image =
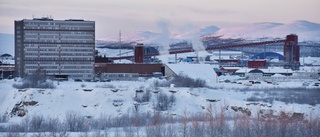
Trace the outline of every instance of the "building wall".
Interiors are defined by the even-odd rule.
[[[135,53],[134,60],[135,58],[135,63],[143,63],[144,56],[143,58],[144,53],[144,49],[143,45],[137,45],[134,50],[134,55]]]
[[[248,68],[267,68],[267,65],[266,60],[249,60],[248,63]]]
[[[152,72],[162,72],[162,64],[116,64],[100,63],[96,63],[95,68],[95,72],[98,73],[136,73],[142,75],[149,75],[154,73]]]
[[[139,74],[135,73],[102,73],[100,77],[100,80],[114,80],[129,81],[137,81],[139,77]]]
[[[45,18],[40,19],[26,19],[18,21],[15,21],[15,45],[16,75],[21,77],[34,72],[37,68],[42,68],[46,70],[48,75],[67,75],[72,78],[93,79],[94,69],[95,34],[95,21],[73,20],[56,20]]]
[[[165,71],[165,76],[174,77],[172,76],[176,76],[179,74],[176,74],[173,70],[169,69],[171,68],[169,67],[165,64],[164,65],[165,69],[164,67]]]

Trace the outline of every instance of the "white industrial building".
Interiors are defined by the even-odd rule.
[[[92,79],[94,75],[95,28],[95,21],[86,21],[78,19],[59,20],[55,20],[48,18],[35,18],[33,19],[24,19],[15,21],[15,70],[16,76],[23,77],[34,72],[36,70],[40,68],[46,70],[47,75],[58,77],[60,76],[81,79]]]

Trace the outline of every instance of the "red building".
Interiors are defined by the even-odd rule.
[[[248,63],[248,68],[267,68],[267,64],[266,60],[249,60]]]
[[[144,48],[142,44],[139,44],[135,47],[134,54],[135,63],[143,63],[144,53]]]
[[[100,63],[95,63],[95,73],[136,73],[142,75],[149,75],[154,73],[155,72],[163,72],[163,68],[164,69],[162,64],[125,64],[118,64]]]
[[[291,68],[293,70],[299,70],[300,62],[300,47],[298,45],[298,36],[293,34],[289,35],[287,35],[284,47],[284,56],[285,68]]]

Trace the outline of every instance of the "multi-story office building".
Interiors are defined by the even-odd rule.
[[[48,18],[36,18],[34,19],[26,19],[15,21],[15,71],[17,76],[23,77],[34,72],[36,70],[40,68],[46,70],[47,75],[62,77],[68,76],[69,78],[82,79],[92,79],[94,75],[95,28],[95,21],[86,21],[77,19],[61,20],[55,20]]]

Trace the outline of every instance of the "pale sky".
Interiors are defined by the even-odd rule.
[[[202,27],[213,25],[221,28],[235,25],[262,22],[268,22],[287,23],[299,20],[306,20],[311,22],[320,23],[320,0],[0,0],[0,33],[5,33],[14,34],[14,20],[29,19],[35,17],[39,18],[45,16],[50,16],[57,20],[71,19],[82,19],[96,21],[96,39],[108,36],[117,36],[120,29],[124,33],[129,33],[133,31],[142,31],[163,32],[172,34],[185,32]]]

